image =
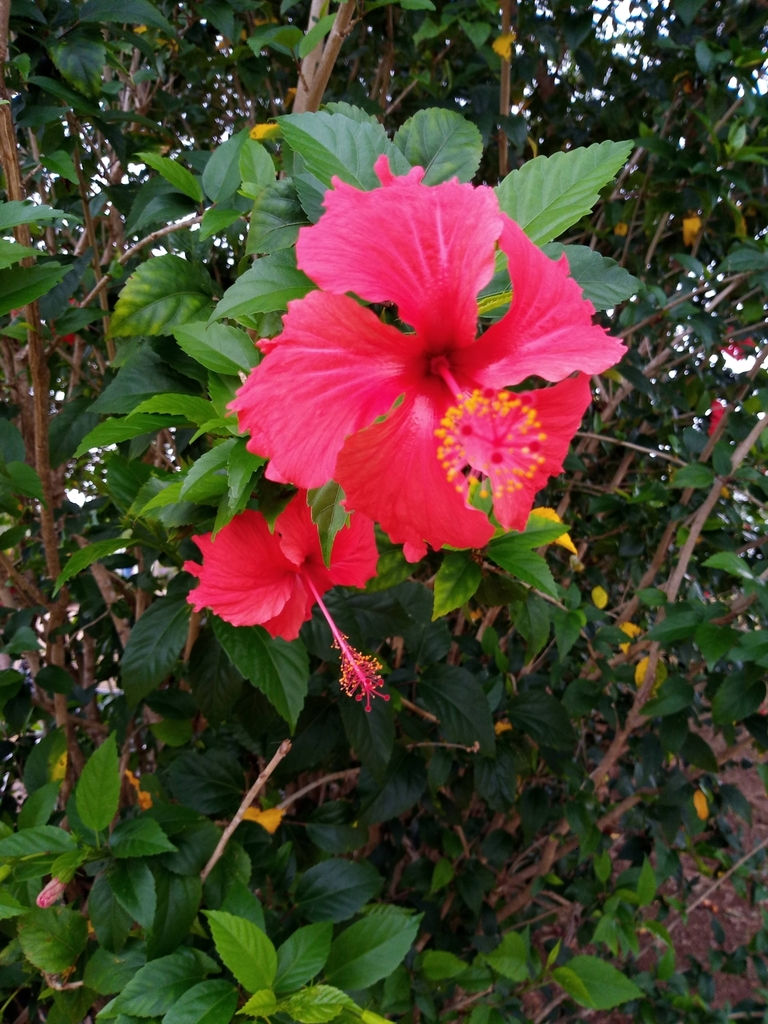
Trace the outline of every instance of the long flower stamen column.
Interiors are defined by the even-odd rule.
[[[371,697],[380,697],[387,702],[390,698],[388,694],[379,692],[384,683],[378,671],[379,667],[375,658],[361,654],[351,646],[336,625],[330,613],[309,576],[303,575],[304,584],[309,588],[328,623],[334,638],[334,646],[340,651],[342,671],[340,685],[346,695],[353,696],[360,702],[365,695],[366,702],[365,711],[371,712]]]

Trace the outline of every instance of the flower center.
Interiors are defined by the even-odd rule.
[[[520,490],[524,479],[531,479],[545,460],[541,454],[541,443],[547,439],[535,408],[524,395],[490,389],[476,389],[468,394],[460,394],[456,404],[448,408],[439,428],[434,432],[439,440],[437,456],[446,472],[448,480],[467,496],[477,484],[479,475],[488,478],[494,498]],[[487,498],[489,493],[484,484],[479,495]],[[469,466],[473,472],[467,477],[463,472]]]
[[[384,684],[378,670],[378,664],[375,658],[362,654],[350,646],[345,635],[339,630],[311,579],[305,574],[302,578],[311,591],[331,630],[334,640],[333,646],[341,652],[341,671],[340,685],[344,693],[359,702],[366,698],[365,712],[371,712],[371,697],[381,697],[385,702],[390,700],[389,694],[378,692]]]

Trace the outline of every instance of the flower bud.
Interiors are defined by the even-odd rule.
[[[36,900],[37,906],[44,909],[53,905],[62,896],[67,884],[53,877],[41,891]]]

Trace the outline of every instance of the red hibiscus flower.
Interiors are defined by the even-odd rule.
[[[523,529],[536,491],[562,468],[562,461],[591,397],[586,376],[566,380],[573,372],[599,373],[622,357],[624,346],[590,321],[593,310],[569,275],[566,258],[553,263],[501,212],[492,189],[449,181],[434,187],[421,185],[422,168],[394,178],[383,155],[375,167],[384,188],[363,192],[335,179],[319,223],[299,231],[297,263],[321,288],[290,304],[281,336],[259,342],[266,358],[252,373],[233,402],[242,429],[251,432],[250,449],[271,459],[266,476],[310,489],[334,478],[345,490],[347,507],[378,521],[410,560],[419,560],[430,546],[480,547],[494,532],[486,516],[468,503],[474,481],[487,477],[494,496],[494,513],[505,528]],[[493,278],[497,243],[508,259],[514,297],[509,312],[478,338],[478,293]],[[346,293],[351,292],[369,302],[396,304],[400,320],[413,330],[398,331]],[[535,375],[560,385],[516,395],[503,389]]]
[[[731,339],[730,341],[727,334],[725,340],[728,343],[721,346],[720,351],[736,360],[744,360],[754,353],[755,345],[753,338],[749,337],[742,340]]]
[[[316,602],[328,621],[342,660],[342,689],[360,701],[365,695],[369,711],[371,696],[386,696],[375,691],[383,685],[374,660],[354,650],[335,624],[322,599],[322,594],[335,585],[362,587],[375,574],[378,555],[371,521],[360,515],[353,515],[348,526],[336,535],[328,568],[324,565],[317,528],[312,522],[305,491],[299,491],[277,518],[273,534],[260,512],[248,510],[236,517],[213,538],[210,534],[193,537],[203,556],[202,565],[188,560],[183,568],[201,581],[187,598],[197,612],[207,607],[235,626],[261,625],[274,637],[292,640],[297,637],[302,623],[309,620]]]
[[[717,429],[726,411],[727,403],[721,399],[714,399],[711,404],[710,409],[710,422],[707,435],[711,436]]]

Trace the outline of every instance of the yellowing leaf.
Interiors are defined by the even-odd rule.
[[[497,37],[492,44],[493,51],[499,55],[504,60],[510,61],[514,44],[516,40],[516,35],[514,31],[510,31]]]
[[[642,628],[631,622],[625,622],[619,626],[619,629],[632,639],[638,636],[642,633]],[[629,650],[631,645],[630,643],[619,644],[621,652],[626,654]]]
[[[626,237],[630,228],[626,222],[618,222],[614,227],[614,235],[621,237]]]
[[[494,731],[497,736],[512,730],[512,725],[507,721],[497,721],[494,726]]]
[[[604,588],[598,585],[593,588],[591,592],[591,598],[596,607],[601,610],[607,606],[608,602],[608,594]]]
[[[65,750],[61,755],[52,765],[50,771],[51,781],[60,781],[65,778],[68,764],[68,754]]]
[[[277,807],[264,810],[251,807],[244,812],[243,820],[252,821],[260,825],[270,834],[274,834],[279,827],[285,814],[285,810]]]
[[[666,666],[660,659],[656,667],[655,677],[651,691],[651,695],[654,696],[662,682],[666,679],[668,674]],[[643,685],[650,658],[646,656],[636,665],[634,678],[637,686]]]
[[[557,523],[562,523],[562,520],[554,509],[547,507],[540,507],[532,510],[530,514]],[[564,533],[553,542],[563,547],[574,555],[579,554],[570,537],[569,533]]]
[[[703,821],[707,820],[709,813],[709,807],[707,799],[705,795],[701,790],[697,790],[693,797],[693,802],[698,818]]]
[[[728,487],[724,486],[720,488],[720,496],[726,500],[731,498],[731,493]]]
[[[692,246],[696,240],[700,230],[702,221],[697,214],[683,219],[683,243],[687,246]]]
[[[256,141],[262,141],[280,136],[280,127],[276,124],[258,124],[250,130],[249,134],[250,138]]]

